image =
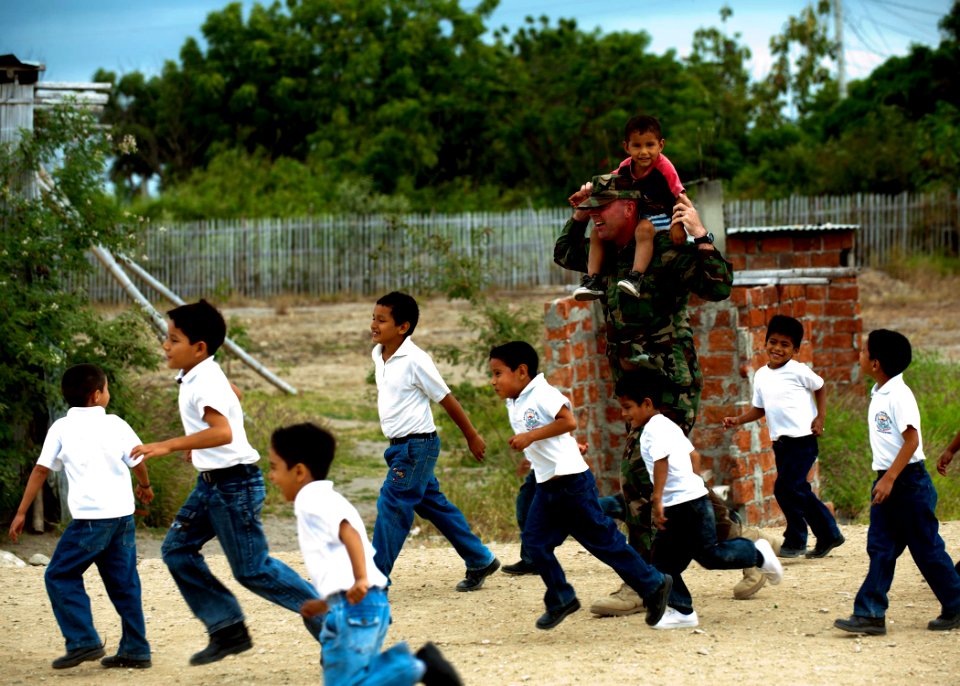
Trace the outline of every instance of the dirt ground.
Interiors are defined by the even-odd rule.
[[[542,610],[543,583],[536,577],[510,577],[498,572],[476,593],[457,593],[452,589],[463,574],[462,564],[449,545],[421,538],[409,541],[397,563],[391,595],[394,619],[386,645],[405,640],[415,649],[428,639],[438,644],[469,685],[546,684],[805,684],[960,684],[960,631],[936,633],[925,629],[940,608],[909,557],[904,555],[891,594],[887,637],[858,638],[832,629],[832,620],[851,613],[853,597],[866,572],[865,526],[844,526],[847,543],[824,560],[786,560],[783,584],[765,587],[750,601],[734,601],[731,591],[740,574],[691,568],[686,575],[702,624],[695,630],[656,632],[645,626],[642,616],[600,619],[583,609],[552,631],[538,631],[533,623]],[[206,667],[188,667],[188,656],[206,645],[202,625],[190,614],[159,557],[159,540],[147,533],[138,537],[148,634],[154,650],[154,667],[145,671],[105,671],[93,662],[63,672],[50,669],[49,662],[62,653],[62,641],[43,589],[43,567],[0,569],[0,684],[34,684],[37,680],[80,686],[106,683],[169,684],[272,684],[313,683],[319,679],[318,648],[295,616],[254,596],[234,583],[216,546],[207,551],[213,570],[238,593],[255,642],[252,651]],[[237,307],[226,313],[242,320],[264,363],[301,390],[343,393],[362,392],[370,364],[368,326],[373,304],[363,302],[306,306]],[[893,327],[960,362],[956,322],[948,317],[957,311],[960,288],[943,288],[937,298],[871,271],[861,279],[864,328]],[[558,553],[584,606],[619,586],[614,573],[570,541]],[[463,337],[459,308],[438,300],[425,303],[417,335],[422,344],[455,343]],[[293,519],[272,517],[264,521],[274,553],[303,574]],[[95,572],[87,576],[97,626],[111,651],[119,639],[119,623]],[[35,552],[52,553],[54,536],[26,536],[21,546],[0,545],[24,558]],[[945,522],[941,529],[953,559],[960,557],[960,522]],[[237,366],[230,374],[243,389],[267,385]],[[489,543],[504,563],[517,560],[517,543]],[[563,293],[560,289],[522,294],[546,301]]]

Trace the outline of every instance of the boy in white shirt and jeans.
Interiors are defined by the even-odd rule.
[[[472,531],[463,514],[442,492],[434,472],[440,449],[430,403],[437,402],[448,414],[464,435],[470,450],[478,462],[484,460],[485,442],[473,426],[459,402],[445,384],[430,356],[415,344],[411,338],[420,317],[416,300],[408,294],[395,291],[380,298],[374,308],[371,325],[372,351],[378,395],[378,410],[382,429],[390,444],[383,456],[388,468],[377,502],[377,515],[373,536],[377,567],[389,577],[414,520],[414,512],[432,523],[451,543],[466,565],[466,577],[456,585],[456,591],[467,592],[481,589],[485,578],[500,568],[500,562]]]
[[[107,377],[99,367],[88,363],[70,367],[62,376],[61,389],[70,410],[49,428],[38,461],[30,476],[20,505],[8,532],[15,543],[23,529],[27,510],[41,491],[49,472],[65,470],[68,481],[68,506],[73,519],[62,534],[45,573],[45,583],[56,619],[66,642],[67,653],[51,663],[54,669],[68,668],[102,657],[101,665],[113,668],[150,668],[151,652],[146,637],[139,576],[136,567],[134,495],[130,480],[131,469],[137,480],[136,496],[146,504],[154,498],[144,460],[130,456],[131,449],[141,441],[122,418],[105,412],[110,399]],[[122,632],[116,655],[106,657],[103,643],[94,626],[89,597],[84,588],[83,573],[95,563],[111,600],[121,619]]]
[[[844,539],[831,512],[813,492],[807,477],[818,457],[818,438],[823,432],[826,410],[826,392],[823,379],[804,364],[793,359],[799,350],[803,335],[803,324],[793,317],[777,314],[770,319],[766,334],[766,347],[769,363],[757,370],[754,377],[753,407],[741,416],[723,418],[723,427],[729,428],[765,417],[773,447],[777,472],[774,488],[775,497],[786,519],[786,528],[779,556],[790,559],[804,555],[808,558],[821,558],[843,543]],[[817,540],[814,550],[807,552],[807,525]]]
[[[773,585],[780,583],[783,571],[770,543],[761,537],[755,543],[745,538],[733,538],[718,543],[714,510],[702,478],[694,472],[693,463],[699,460],[694,447],[678,425],[661,412],[664,396],[672,391],[669,379],[654,370],[635,370],[625,373],[617,383],[615,391],[625,420],[635,429],[641,426],[640,451],[653,485],[652,520],[657,530],[653,544],[652,562],[656,568],[674,579],[667,610],[655,629],[670,629],[698,626],[698,621],[690,593],[683,580],[682,573],[694,559],[706,569],[741,569],[755,565]]]
[[[294,502],[300,548],[319,598],[305,602],[300,611],[304,617],[324,616],[321,634],[323,681],[327,684],[409,686],[420,681],[437,686],[462,684],[456,672],[431,642],[427,644],[413,657],[405,643],[399,643],[381,653],[381,648],[391,621],[387,591],[388,579],[374,564],[374,553],[359,513],[333,486],[327,477],[335,453],[335,439],[329,432],[313,424],[305,423],[275,430],[271,438],[269,478],[278,486],[286,500]]]
[[[901,376],[912,360],[912,348],[907,338],[898,332],[881,329],[871,332],[864,343],[860,356],[860,370],[874,380],[868,414],[869,439],[873,457],[872,468],[878,473],[873,485],[867,541],[870,568],[854,600],[854,615],[834,622],[836,628],[853,633],[879,635],[886,634],[885,617],[897,559],[907,547],[919,570],[942,607],[941,615],[928,622],[928,629],[935,631],[949,630],[960,627],[960,575],[946,551],[944,542],[938,531],[939,523],[935,514],[937,494],[924,462],[919,410],[915,397]]]
[[[571,433],[577,426],[569,400],[547,382],[543,375],[538,373],[539,361],[536,351],[526,342],[514,341],[492,348],[489,358],[492,384],[497,395],[505,400],[511,426],[516,434],[509,440],[510,448],[523,452],[535,474],[536,490],[521,534],[523,543],[547,588],[544,598],[547,611],[534,623],[538,629],[552,629],[581,607],[574,589],[568,582],[554,551],[568,536],[572,536],[592,554],[611,568],[645,600],[647,624],[653,626],[662,618],[672,583],[671,577],[654,569],[629,545],[613,520],[603,514],[599,503],[596,482]]]
[[[317,597],[312,587],[286,564],[270,556],[260,516],[266,493],[262,472],[257,465],[259,454],[247,441],[240,402],[234,390],[213,356],[225,341],[226,325],[221,313],[206,300],[169,310],[168,335],[162,346],[170,369],[178,369],[179,405],[185,436],[135,447],[132,454],[151,458],[185,450],[199,474],[195,486],[168,531],[161,548],[162,556],[191,611],[204,623],[210,638],[206,648],[190,657],[190,665],[208,664],[253,647],[237,597],[211,573],[201,553],[202,546],[217,537],[237,581],[250,591],[296,613],[304,602]],[[317,638],[322,624],[318,619],[305,619],[306,628]]]

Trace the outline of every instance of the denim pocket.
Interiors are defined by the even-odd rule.
[[[77,528],[80,535],[77,538],[77,544],[85,550],[91,553],[96,553],[107,548],[113,537],[116,527],[115,520],[86,520],[79,524]]]
[[[372,654],[378,650],[382,619],[378,607],[366,607],[362,605],[348,607],[344,617],[347,631],[347,641],[349,649],[361,653],[367,653]]]
[[[414,480],[414,472],[417,466],[417,462],[411,450],[412,442],[408,442],[389,447],[385,454],[385,459],[388,465],[387,481],[395,488],[408,489]]]

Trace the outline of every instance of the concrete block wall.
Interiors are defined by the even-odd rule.
[[[858,360],[862,328],[856,276],[842,276],[819,283],[735,287],[729,300],[714,304],[692,297],[689,306],[704,382],[698,421],[691,438],[703,458],[701,469],[713,471],[712,485],[729,485],[730,500],[752,524],[775,525],[784,521],[772,493],[776,471],[769,435],[763,420],[732,430],[722,429],[722,417],[741,413],[751,406],[753,373],[766,362],[764,347],[766,326],[773,314],[786,314],[804,321],[805,337],[797,359],[808,364],[829,383],[847,384],[859,381]],[[602,312],[598,303],[579,303],[568,297],[545,305],[546,344],[543,367],[549,381],[572,399],[579,426],[578,439],[589,443],[588,459],[604,494],[619,489],[619,462],[623,448],[624,426],[613,391],[612,377],[605,353]],[[744,269],[791,269],[805,263],[819,267],[845,267],[853,239],[852,230],[822,235],[805,231],[800,237],[768,233],[746,238],[727,236],[728,260]],[[820,485],[816,465],[810,476],[815,489]]]

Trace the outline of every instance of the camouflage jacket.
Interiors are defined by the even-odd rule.
[[[620,291],[616,283],[632,269],[635,247],[633,240],[617,250],[606,250],[602,274],[607,275],[606,296],[602,301],[607,327],[608,340],[615,343],[629,341],[642,343],[674,345],[680,340],[689,340],[691,345],[693,338],[686,307],[691,292],[708,301],[720,301],[728,298],[731,292],[733,276],[732,266],[717,250],[705,251],[690,243],[679,246],[673,244],[666,232],[657,232],[652,260],[644,278],[644,298],[635,298]],[[560,266],[573,271],[587,272],[588,241],[585,235],[589,222],[577,221],[570,217],[555,244],[554,260]]]

